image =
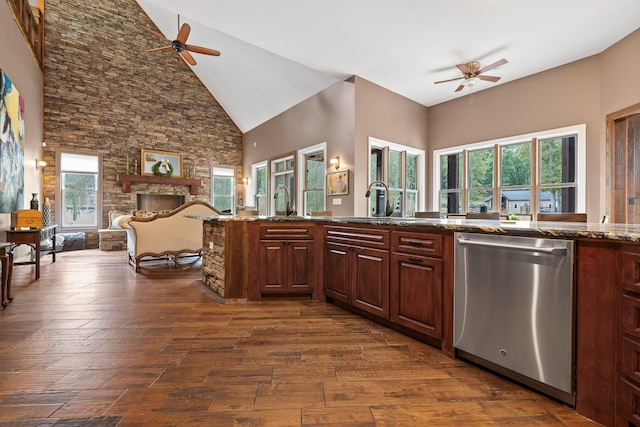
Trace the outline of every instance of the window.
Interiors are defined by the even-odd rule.
[[[214,166],[212,169],[212,187],[211,194],[212,204],[215,208],[224,212],[235,213],[235,169],[232,167],[226,167]]]
[[[58,202],[59,221],[62,229],[93,229],[98,228],[101,217],[101,205],[99,184],[101,180],[101,160],[100,156],[66,152],[60,152],[58,160],[59,168],[59,180],[60,184]]]
[[[271,161],[271,198],[272,202],[270,211],[277,215],[284,214],[287,209],[294,209],[296,204],[295,191],[295,160],[293,155],[283,158]]]
[[[467,207],[466,212],[488,212],[493,210],[492,205],[492,201],[494,177],[494,151],[492,147],[475,150],[468,152],[469,174],[469,178]]]
[[[311,212],[318,211],[324,211],[325,207],[326,155],[326,143],[322,143],[299,151],[298,156],[300,167],[300,179],[299,184],[302,191],[302,209],[299,209],[299,213],[305,215],[311,215]]]
[[[369,200],[368,210],[374,216],[382,215],[388,204],[394,216],[413,217],[416,210],[423,210],[423,203],[420,198],[424,174],[423,167],[424,151],[372,138],[368,138],[370,142],[369,159],[369,184],[380,180],[389,186],[389,195],[385,194],[386,189],[380,182],[372,185]]]
[[[259,215],[268,215],[267,190],[267,161],[256,163],[251,165],[252,189],[251,191],[254,205],[253,205],[258,211]]]
[[[439,187],[434,189],[434,200],[443,212],[457,214],[472,211],[499,211],[508,215],[531,214],[539,212],[579,212],[585,210],[585,160],[586,128],[584,124],[570,127],[447,149],[434,151],[434,182]]]

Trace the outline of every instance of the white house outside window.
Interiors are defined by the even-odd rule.
[[[585,164],[586,128],[584,124],[569,127],[440,150],[434,151],[434,204],[442,213],[457,214],[469,212],[497,211],[507,215],[534,215],[539,212],[585,212]]]
[[[60,184],[57,213],[56,217],[62,229],[93,229],[98,228],[101,217],[101,205],[99,184],[101,180],[101,161],[100,156],[66,152],[60,152],[58,161],[59,167],[59,180]]]

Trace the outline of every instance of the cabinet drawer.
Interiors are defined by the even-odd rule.
[[[622,338],[620,341],[621,346],[619,354],[620,366],[622,373],[640,383],[640,343],[634,341],[627,338]]]
[[[389,249],[389,231],[387,230],[352,227],[330,226],[325,226],[325,241],[330,242],[341,243],[364,247],[369,247],[379,249]]]
[[[314,224],[260,224],[260,239],[277,239],[281,240],[304,239],[313,240],[314,228]]]
[[[640,425],[640,389],[639,389],[630,383],[620,378],[619,382],[617,404],[618,402],[618,411],[626,420],[631,422],[636,425]]]
[[[623,333],[631,335],[640,340],[640,300],[631,296],[625,295],[622,298],[622,327]]]
[[[391,233],[391,251],[434,257],[442,257],[443,249],[443,236],[438,234],[421,233],[409,232],[395,231]]]
[[[624,288],[633,292],[640,293],[640,253],[624,250],[619,252],[618,256],[617,265],[620,276],[620,283]]]

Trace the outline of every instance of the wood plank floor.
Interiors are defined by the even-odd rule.
[[[143,274],[137,274],[127,265],[125,252],[82,251],[58,253],[56,264],[43,257],[41,278],[35,282],[33,266],[16,266],[13,284],[14,301],[0,313],[0,425],[18,426],[302,426],[503,426],[584,426],[596,424],[576,414],[574,410],[461,361],[448,359],[431,347],[328,304],[297,300],[219,305],[195,281],[200,278],[199,265],[191,259],[176,270],[166,261],[143,264]]]

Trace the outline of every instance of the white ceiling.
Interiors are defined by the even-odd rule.
[[[640,0],[395,0],[137,0],[162,33],[171,40],[176,37],[179,19],[192,25],[188,43],[213,48],[223,52],[219,58],[194,53],[197,64],[193,70],[242,131],[246,132],[340,80],[356,75],[424,105],[431,106],[476,91],[482,90],[599,53],[640,27]],[[436,85],[432,82],[459,77],[460,73],[454,65],[476,60],[485,66],[503,58],[510,62],[486,73],[503,77],[498,83],[480,82],[473,88],[454,93],[459,81]],[[172,50],[148,55],[177,55]],[[153,36],[149,36],[149,48],[158,45]]]

